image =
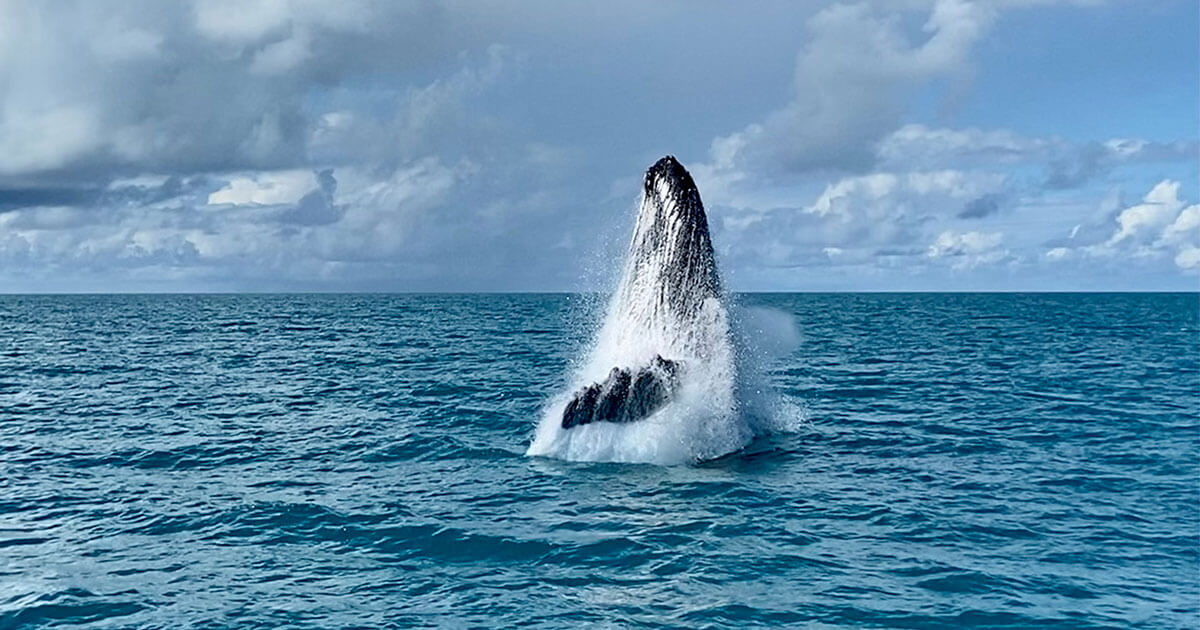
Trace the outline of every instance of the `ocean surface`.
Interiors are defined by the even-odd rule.
[[[562,391],[604,308],[598,297],[558,295],[232,295],[0,296],[0,627],[179,628],[766,628],[1196,628],[1200,620],[1200,310],[1196,294],[755,294],[736,296],[737,306],[791,315],[799,342],[765,366],[771,386],[797,417],[790,430],[758,437],[744,449],[712,461],[676,466],[565,461],[524,455],[547,400]]]

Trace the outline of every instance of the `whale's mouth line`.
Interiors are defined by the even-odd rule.
[[[647,170],[643,179],[642,200],[621,285],[614,303],[636,313],[636,322],[621,334],[642,336],[649,339],[686,337],[703,325],[697,320],[711,298],[719,298],[720,288],[705,212],[694,179],[672,155],[659,160]],[[561,428],[568,429],[599,422],[630,423],[649,418],[676,398],[680,388],[684,365],[678,357],[696,355],[668,342],[653,350],[653,360],[633,365],[614,365],[603,380],[586,385],[576,390],[562,410]]]

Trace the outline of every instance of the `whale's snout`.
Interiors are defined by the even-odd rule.
[[[631,247],[631,265],[628,281],[623,283],[623,288],[656,294],[659,302],[681,313],[694,313],[705,299],[716,296],[720,291],[706,215],[694,180],[682,164],[672,155],[665,155],[645,172],[643,198]]]
[[[674,155],[666,155],[660,159],[647,169],[645,178],[648,186],[654,180],[660,178],[664,178],[672,180],[678,180],[684,178],[690,179],[690,176]]]
[[[673,155],[666,155],[649,168],[645,173],[643,193],[648,197],[655,197],[662,201],[677,199],[690,194],[698,194],[695,183],[688,172]]]

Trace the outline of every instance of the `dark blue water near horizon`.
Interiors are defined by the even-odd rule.
[[[575,295],[140,295],[0,296],[0,628],[50,627],[125,628],[663,628],[1195,628],[1200,620],[1200,311],[1197,294],[747,294],[736,302],[790,313],[800,330],[800,345],[768,366],[772,384],[806,419],[796,432],[759,438],[742,452],[688,467],[572,462],[523,456],[543,403],[566,385],[570,363],[584,349],[599,300]]]

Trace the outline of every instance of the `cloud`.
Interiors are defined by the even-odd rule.
[[[998,213],[1002,208],[1005,198],[1004,194],[994,193],[987,193],[969,201],[957,216],[964,219],[981,219]]]
[[[102,193],[99,189],[87,187],[41,187],[0,189],[0,212],[17,208],[34,206],[79,205],[89,203]]]
[[[810,203],[797,207],[779,207],[764,211],[720,206],[710,209],[718,233],[715,239],[724,258],[739,267],[792,267],[819,266],[888,268],[905,260],[907,264],[924,264],[926,249],[920,244],[929,242],[950,225],[956,225],[964,205],[1004,190],[1007,184],[1005,174],[944,170],[939,171],[883,172],[843,177],[824,186]],[[976,257],[974,264],[995,262],[985,257]]]
[[[332,169],[326,169],[315,174],[318,188],[307,193],[291,208],[286,211],[280,216],[280,221],[302,225],[320,225],[333,223],[340,219],[344,212],[345,208],[335,204],[334,200],[337,187],[337,182]]]
[[[881,137],[899,126],[914,91],[932,80],[962,78],[969,72],[968,53],[994,19],[994,11],[982,4],[953,0],[940,0],[933,5],[923,26],[924,40],[915,42],[904,30],[900,20],[884,16],[867,4],[836,4],[817,13],[806,24],[810,39],[796,60],[793,101],[740,131],[714,139],[710,151],[709,178],[736,181],[747,178],[747,173],[777,174],[835,170],[860,171],[870,168],[875,160],[875,146]]]
[[[1165,228],[1160,237],[1160,242],[1167,244],[1182,243],[1196,236],[1197,232],[1200,232],[1200,205],[1191,205],[1181,210],[1172,223]]]
[[[1117,215],[1118,229],[1110,238],[1106,245],[1114,245],[1126,240],[1136,240],[1144,235],[1157,233],[1167,224],[1177,217],[1184,204],[1179,199],[1179,182],[1164,180],[1153,187],[1143,198],[1143,203],[1125,209]]]
[[[1194,140],[1186,141],[1159,142],[1132,138],[1115,138],[1104,141],[1074,142],[1055,136],[1041,138],[1027,137],[1005,129],[984,130],[976,128],[958,129],[932,128],[919,124],[907,124],[884,137],[877,146],[876,156],[884,167],[933,168],[1037,164],[1045,171],[1038,187],[1050,190],[1077,188],[1124,165],[1195,162],[1200,154],[1200,143]]]
[[[819,12],[807,22],[809,39],[796,61],[791,102],[734,133],[718,136],[710,144],[707,161],[695,169],[697,180],[718,209],[724,253],[735,267],[784,268],[798,265],[878,270],[900,265],[915,271],[941,263],[956,271],[1028,267],[1044,257],[1045,237],[1038,229],[1054,229],[1061,221],[1057,213],[1079,212],[1080,202],[1061,198],[1059,190],[1079,189],[1120,169],[1139,165],[1195,163],[1200,146],[1193,140],[1161,142],[1132,138],[1080,142],[1053,135],[1034,137],[1008,129],[972,127],[953,128],[906,121],[918,90],[966,83],[972,76],[972,51],[991,27],[1000,11],[1031,3],[935,2],[905,4],[907,11],[884,12],[875,4],[837,4]],[[1108,238],[1112,229],[1077,223],[1076,242],[1051,245],[1055,259],[1069,258],[1098,229]],[[912,33],[907,18],[928,7],[920,36]]]
[[[522,62],[521,57],[502,45],[491,45],[477,57],[462,55],[456,72],[423,85],[409,86],[396,96],[394,105],[382,114],[336,109],[321,115],[314,124],[308,150],[312,160],[320,164],[373,163],[397,163],[435,154],[447,159],[459,159],[473,152],[505,142],[499,124],[488,113],[471,109],[471,101],[481,96],[508,72],[515,72]]]
[[[310,166],[307,141],[322,113],[309,103],[314,87],[334,88],[359,81],[401,77],[424,66],[456,62],[460,43],[477,44],[449,33],[446,17],[422,2],[379,3],[351,0],[333,7],[320,2],[267,0],[262,2],[201,2],[191,3],[125,2],[101,6],[83,2],[62,4],[7,3],[0,47],[0,85],[4,86],[0,124],[0,178],[31,180],[123,176],[140,172],[181,173],[218,170],[275,170]]]
[[[922,124],[911,123],[902,126],[881,139],[876,148],[876,155],[883,164],[892,166],[903,165],[932,168],[955,164],[961,166],[965,164],[1009,164],[1029,161],[1042,158],[1050,152],[1050,146],[1059,141],[1024,137],[1008,130],[999,130],[931,128]]]
[[[238,205],[272,205],[294,203],[318,185],[316,179],[312,171],[300,170],[289,170],[285,171],[262,171],[235,177],[229,180],[226,186],[210,194],[207,201],[209,205],[229,204]]]
[[[846,177],[828,185],[807,211],[822,216],[833,213],[845,215],[860,212],[865,208],[890,208],[892,212],[907,208],[915,209],[919,205],[913,202],[920,198],[920,205],[931,211],[939,206],[937,202],[975,200],[1003,189],[1006,177],[996,173],[943,170],[900,173],[879,172],[867,175]]]
[[[1200,248],[1196,247],[1186,247],[1179,250],[1178,254],[1174,257],[1173,261],[1180,269],[1195,269],[1200,268]]]
[[[926,255],[932,259],[949,259],[954,268],[959,270],[970,269],[982,264],[991,264],[1007,259],[1010,251],[1002,247],[1003,233],[987,233],[975,231],[957,232],[948,230],[940,233],[927,250]]]
[[[1119,191],[1129,171],[1159,181],[1196,156],[1195,141],[1161,142],[1125,137],[1089,142],[988,127],[986,118],[957,127],[936,101],[963,97],[976,77],[976,51],[1005,11],[1039,3],[951,0],[815,4],[766,3],[753,10],[682,4],[612,3],[587,9],[539,0],[517,12],[505,3],[426,0],[321,2],[310,0],[0,4],[0,269],[6,288],[89,287],[141,290],[142,282],[159,281],[165,289],[575,289],[623,245],[641,169],[664,152],[707,156],[689,163],[708,204],[723,267],[736,277],[792,280],[785,270],[806,267],[857,274],[981,273],[1040,261],[1059,247],[1061,265],[1129,256],[1139,264],[1193,265],[1192,212],[1163,204],[1191,191],[1186,184],[1159,202],[1119,203],[1097,210],[1095,180]],[[998,247],[974,252],[970,234],[1004,234]],[[1146,164],[1165,165],[1166,173],[1146,174]]]
[[[1200,262],[1196,250],[1200,245],[1200,204],[1189,204],[1180,198],[1180,182],[1171,180],[1161,180],[1145,194],[1140,202],[1111,213],[1111,218],[1106,226],[1109,234],[1106,238],[1054,246],[1045,252],[1044,257],[1051,262],[1078,260],[1101,260],[1130,262],[1136,260],[1170,260],[1180,269],[1194,269]]]
[[[394,260],[411,246],[429,214],[463,175],[432,159],[399,168],[382,180],[373,175],[348,173],[344,196],[331,172],[307,173],[307,179],[316,181],[316,188],[296,200],[269,187],[239,191],[227,183],[245,180],[239,176],[230,177],[219,191],[206,186],[180,186],[180,195],[155,203],[116,204],[88,209],[45,207],[27,208],[0,216],[0,233],[6,236],[0,258],[8,267],[36,272],[57,265],[83,269],[96,265],[133,269],[171,268],[195,280],[221,283],[224,276],[273,278],[285,281],[317,277],[338,278],[333,269],[350,262]],[[244,195],[235,199],[217,198],[218,204],[206,203],[216,192],[231,191]],[[269,182],[293,184],[300,174],[284,173]],[[264,206],[261,201],[282,203]]]
[[[540,193],[543,208],[562,203],[554,187],[563,181],[572,159],[548,144],[532,144],[513,136],[472,103],[520,62],[520,56],[499,45],[487,45],[477,54],[456,51],[448,56],[449,67],[421,82],[389,79],[379,83],[387,92],[380,108],[332,88],[312,106],[299,97],[317,81],[343,82],[370,72],[396,73],[408,66],[383,67],[378,59],[351,68],[363,55],[411,45],[384,46],[397,29],[370,19],[353,20],[306,3],[263,3],[242,20],[240,3],[201,3],[193,14],[161,17],[172,36],[160,42],[164,56],[143,73],[130,74],[130,88],[153,93],[132,98],[109,93],[87,106],[98,115],[88,130],[80,150],[59,150],[66,145],[29,138],[46,157],[20,152],[22,138],[0,135],[0,145],[9,142],[7,171],[0,156],[0,203],[1,265],[12,277],[41,278],[107,270],[112,278],[154,277],[222,288],[350,281],[356,286],[437,288],[447,281],[448,260],[497,259],[492,241],[509,230],[540,232],[521,217],[532,195]],[[121,131],[121,119],[129,123],[125,131],[147,129],[161,145],[152,151],[115,154],[116,138],[139,136]],[[298,54],[264,72],[263,61],[281,44],[302,40],[320,55]],[[460,270],[475,281],[507,273],[506,265],[478,264]],[[22,86],[45,100],[55,91],[71,100],[61,84],[38,86]],[[351,56],[341,74],[325,75],[330,56]],[[352,2],[345,9],[378,19],[380,7]],[[178,84],[192,80],[211,83],[201,94]],[[371,46],[332,41],[355,32]],[[146,7],[150,17],[178,8]],[[73,28],[69,19],[63,26],[31,25],[61,31]],[[180,122],[178,137],[171,121],[155,118],[160,113]],[[126,111],[140,97],[143,112]],[[137,20],[129,6],[119,19]],[[63,71],[87,63],[62,62]],[[530,240],[521,236],[507,239],[510,244]],[[0,122],[19,127],[19,117]]]
[[[1077,144],[1061,143],[1058,149],[1050,158],[1044,182],[1045,188],[1056,189],[1076,188],[1096,178],[1108,174],[1119,165],[1173,162],[1195,162],[1200,151],[1200,144],[1195,141],[1155,142],[1139,139],[1119,138],[1106,141]]]

